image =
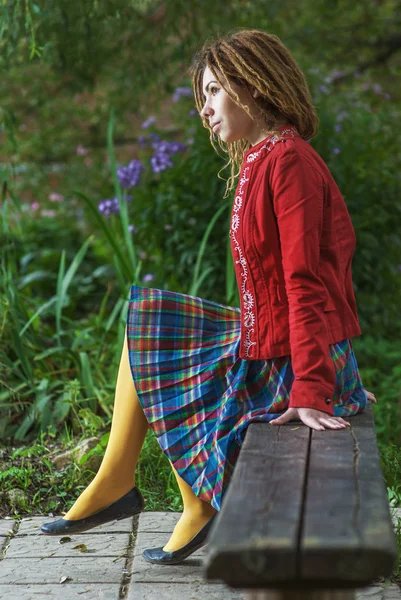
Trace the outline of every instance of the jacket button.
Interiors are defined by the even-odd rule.
[[[331,400],[330,398],[326,398],[325,400],[326,404],[330,404]]]

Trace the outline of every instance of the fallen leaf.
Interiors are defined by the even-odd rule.
[[[82,552],[86,552],[87,550],[87,546],[85,544],[81,543],[82,544],[79,544],[73,547],[72,549],[78,549]]]
[[[73,579],[69,576],[61,576],[59,582],[61,584],[67,582],[65,581],[70,581]]]
[[[93,549],[88,549],[86,545],[86,544],[81,543],[81,544],[75,546],[71,549],[77,549],[81,552],[86,553],[92,553],[96,551]]]
[[[59,539],[59,543],[62,544],[72,541],[71,537],[67,536],[65,536]]]

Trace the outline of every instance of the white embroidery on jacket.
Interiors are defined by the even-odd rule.
[[[247,175],[250,167],[245,167],[242,172],[240,178],[238,192],[234,199],[232,219],[231,222],[230,236],[232,239],[239,258],[236,260],[236,264],[240,264],[242,268],[241,274],[242,278],[241,285],[241,290],[244,308],[244,312],[241,316],[244,327],[247,329],[244,341],[245,355],[251,358],[250,349],[257,343],[251,340],[251,336],[254,332],[254,327],[256,319],[253,309],[255,304],[253,295],[247,287],[248,271],[247,263],[242,250],[236,236],[240,223],[240,217],[239,213],[243,204],[244,187],[249,178]]]
[[[263,149],[271,150],[270,146],[274,146],[278,141],[284,141],[277,135],[272,136],[274,137],[269,138],[267,143],[264,145],[256,152],[249,154],[246,160],[248,164],[256,160]],[[298,134],[297,129],[293,126],[288,128],[281,131],[280,135],[288,133]]]
[[[241,314],[242,323],[246,330],[243,344],[245,351],[245,355],[250,358],[252,357],[250,350],[257,343],[250,338],[255,331],[254,327],[256,322],[256,318],[254,312],[255,300],[253,295],[247,286],[248,272],[247,262],[236,236],[240,223],[240,213],[243,203],[243,197],[245,189],[245,184],[250,180],[247,176],[250,167],[244,167],[240,177],[238,191],[234,199],[231,226],[229,234],[234,243],[234,245],[239,257],[236,263],[241,265],[243,271],[239,273],[242,275],[241,288],[244,310]],[[277,141],[285,141],[275,134],[271,139],[256,152],[248,155],[246,162],[251,163],[258,157],[261,151],[266,148],[269,152]],[[282,134],[289,133],[298,134],[297,129],[292,126],[289,128],[285,129],[280,132]]]

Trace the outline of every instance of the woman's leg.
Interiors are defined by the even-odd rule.
[[[117,379],[112,424],[109,440],[104,457],[98,472],[90,484],[82,493],[71,508],[63,518],[67,520],[75,520],[87,517],[108,506],[125,494],[135,485],[135,472],[137,463],[148,428],[148,423],[138,399],[128,359],[127,329],[126,329]]]
[[[166,552],[172,552],[179,549],[188,543],[211,518],[217,511],[212,505],[198,497],[191,488],[179,475],[170,460],[171,466],[174,472],[182,496],[184,508],[182,515],[177,523],[172,535],[168,542],[162,549]]]

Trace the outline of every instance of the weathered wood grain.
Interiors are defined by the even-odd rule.
[[[208,543],[210,551],[206,563],[206,574],[209,579],[220,578],[230,585],[252,583],[256,580],[262,583],[274,581],[280,582],[295,578],[298,540],[302,506],[304,481],[309,441],[309,428],[294,425],[275,428],[265,423],[253,423],[249,427],[237,462],[232,480],[223,501],[217,529],[212,530]]]
[[[337,579],[356,586],[361,582],[369,582],[377,577],[391,575],[396,555],[396,546],[385,486],[381,470],[371,405],[363,413],[349,419],[353,428],[337,431],[313,431],[312,434],[301,545],[299,574],[302,579],[318,579],[321,586],[326,580],[334,583]]]

